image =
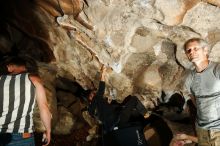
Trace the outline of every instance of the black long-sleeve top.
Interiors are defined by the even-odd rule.
[[[118,119],[119,121],[120,104],[109,104],[106,99],[105,101],[104,97],[105,87],[105,82],[101,81],[100,81],[98,90],[95,96],[90,104],[88,109],[89,113],[93,116],[98,117],[98,119],[102,122],[105,129],[106,130],[112,130],[117,123]]]
[[[136,96],[131,96],[131,95],[125,98],[127,99],[121,104],[116,102],[109,104],[106,99],[103,98],[105,90],[105,82],[101,81],[100,81],[98,90],[95,97],[93,99],[89,106],[88,110],[90,114],[91,115],[98,118],[103,124],[105,130],[107,131],[111,131],[119,122],[120,120],[120,123],[125,123],[129,121],[129,118],[133,109],[136,109],[143,117],[147,112],[147,110],[143,105],[138,99]]]

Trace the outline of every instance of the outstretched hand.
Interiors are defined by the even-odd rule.
[[[172,140],[170,144],[170,146],[184,146],[186,144],[192,143],[193,142],[198,143],[198,141],[197,137],[189,135],[182,133],[184,134],[176,134]]]
[[[100,76],[102,82],[103,80],[104,82],[106,74],[107,70],[107,67],[103,64],[101,68],[101,78]]]
[[[107,66],[103,64],[101,67],[101,71],[100,69],[101,73],[102,73],[106,72],[107,68]]]

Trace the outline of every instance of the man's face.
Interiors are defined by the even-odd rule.
[[[26,71],[26,67],[24,66],[20,66],[12,64],[8,64],[10,65],[7,65],[8,72],[11,74],[16,74],[21,73]]]
[[[189,60],[190,61],[194,63],[204,61],[202,60],[206,60],[209,58],[207,57],[208,53],[207,48],[202,48],[198,42],[197,41],[193,41],[193,42],[188,43],[185,49],[185,52]]]

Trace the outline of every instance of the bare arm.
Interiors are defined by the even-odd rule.
[[[37,102],[40,112],[40,116],[44,126],[46,130],[44,133],[43,138],[46,139],[46,144],[42,146],[46,146],[50,143],[51,137],[50,132],[51,134],[51,114],[49,110],[47,101],[45,91],[43,85],[42,85],[39,77],[35,76],[30,76],[30,80],[32,81],[35,86],[36,90],[36,98]]]

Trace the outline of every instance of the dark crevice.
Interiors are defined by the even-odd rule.
[[[0,10],[0,14],[1,18],[0,23],[2,27],[0,29],[0,35],[10,42],[11,46],[8,46],[8,50],[10,50],[9,52],[5,52],[5,48],[0,47],[0,55],[2,56],[8,53],[13,54],[25,54],[33,57],[35,60],[48,63],[49,62],[55,59],[55,58],[49,44],[50,42],[49,38],[49,34],[44,25],[41,21],[39,17],[35,14],[35,10],[36,10],[35,6],[31,1],[27,0],[13,1],[15,0],[9,0],[7,1],[2,1],[1,3]]]

